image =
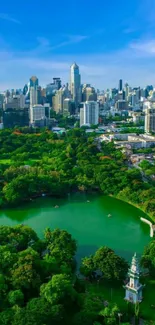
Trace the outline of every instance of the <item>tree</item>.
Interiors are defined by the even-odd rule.
[[[86,257],[82,259],[82,263],[80,268],[80,272],[84,275],[87,276],[91,276],[93,271],[95,270],[94,262],[93,260],[93,256],[89,256],[91,257]]]
[[[141,259],[141,264],[143,267],[148,269],[150,273],[151,276],[155,278],[155,241],[154,239],[145,247],[144,252]]]
[[[50,281],[46,284],[43,284],[40,289],[40,293],[42,297],[44,297],[47,301],[53,305],[56,304],[62,304],[68,308],[71,308],[72,305],[75,304],[77,298],[77,294],[74,288],[70,278],[68,275],[64,274],[60,274],[58,275],[54,275]]]
[[[24,300],[24,295],[21,290],[17,290],[13,291],[10,291],[8,296],[8,300],[10,304],[11,305],[13,306],[17,304],[17,305],[21,306],[23,304]]]
[[[16,289],[25,289],[29,291],[34,289],[38,290],[38,286],[39,286],[41,282],[39,272],[38,274],[39,268],[38,270],[39,264],[39,254],[31,248],[29,248],[24,251],[20,252],[18,255],[18,259],[17,263],[14,264],[11,271],[12,279],[11,279],[13,287]]]
[[[74,256],[76,252],[76,248],[77,248],[76,242],[68,232],[64,230],[56,229],[53,231],[51,231],[48,227],[45,232],[45,241],[46,241],[49,253],[48,254],[55,258],[57,261],[60,267],[63,263],[65,263],[71,267],[74,267]]]
[[[116,255],[113,250],[105,246],[100,248],[99,248],[91,259],[85,259],[84,262],[84,271],[87,272],[91,273],[92,269],[94,271],[100,270],[98,271],[102,272],[102,277],[107,280],[115,280],[122,281],[126,276],[126,275],[128,268],[128,263],[122,258]]]

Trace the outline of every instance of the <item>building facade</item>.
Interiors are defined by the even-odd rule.
[[[81,101],[81,77],[79,72],[79,68],[77,64],[76,63],[72,64],[72,65],[70,69],[70,89],[72,97],[75,103],[76,109]]]
[[[88,101],[84,103],[83,103],[81,108],[80,109],[80,127],[85,125],[98,124],[99,118],[99,104],[97,102],[93,101]]]
[[[145,113],[145,132],[148,133],[155,132],[155,105],[151,105],[151,107],[150,108],[146,108]]]
[[[32,124],[35,120],[39,120],[45,118],[45,107],[41,105],[33,105],[32,109],[31,107],[30,116],[30,121]]]
[[[3,111],[3,122],[4,128],[14,128],[16,126],[22,127],[27,126],[29,126],[29,109],[27,108],[21,109],[17,109],[9,108]]]
[[[63,109],[64,101],[66,98],[70,98],[71,96],[70,92],[68,88],[68,83],[67,85],[62,87],[58,90],[53,98],[53,108],[56,113],[64,114],[63,113]]]
[[[36,76],[32,76],[30,79],[29,85],[30,99],[30,110],[31,110],[33,106],[38,104],[38,95],[39,91],[38,93],[39,82],[37,77]]]
[[[91,101],[97,101],[97,94],[94,87],[89,86],[91,85],[87,86],[89,85],[84,85],[82,89],[82,102]]]
[[[65,98],[63,102],[63,115],[66,116],[74,115],[75,113],[75,105],[74,101],[70,98]]]

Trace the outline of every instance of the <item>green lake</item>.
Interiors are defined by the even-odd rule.
[[[43,236],[43,232],[46,227],[50,227],[51,229],[58,228],[64,229],[71,233],[78,243],[78,251],[77,255],[78,259],[89,254],[94,252],[97,248],[103,245],[106,245],[115,250],[115,252],[129,260],[135,251],[140,255],[150,240],[149,234],[150,232],[149,226],[141,222],[139,217],[141,216],[145,217],[144,213],[132,206],[119,200],[110,197],[85,195],[86,194],[76,194],[65,199],[41,198],[23,206],[15,209],[8,209],[0,211],[0,225],[9,225],[24,224],[28,225],[34,229],[41,238]],[[56,204],[60,207],[55,208]],[[107,216],[111,213],[111,217]]]

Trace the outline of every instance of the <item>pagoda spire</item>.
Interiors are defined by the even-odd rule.
[[[128,282],[124,287],[126,291],[125,300],[129,301],[133,303],[137,303],[142,301],[142,293],[143,285],[139,283],[140,272],[139,263],[136,252],[135,251],[134,257],[133,255],[131,265],[128,271],[129,282],[128,280]]]

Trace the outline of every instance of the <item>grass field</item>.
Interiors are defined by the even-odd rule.
[[[120,309],[121,312],[124,313],[128,311],[128,306],[125,300],[124,299],[125,295],[125,291],[121,285],[118,287],[119,286],[110,285],[109,283],[105,282],[100,282],[100,284],[95,283],[93,284],[88,284],[88,288],[87,288],[89,292],[96,293],[96,295],[103,296],[104,300],[108,300],[107,301],[112,303],[116,303]],[[144,279],[143,284],[145,281],[145,287],[143,290],[143,301],[140,305],[139,312],[139,314],[141,318],[155,321],[155,309],[151,307],[151,305],[155,305],[155,280],[148,279]],[[134,307],[133,310],[134,312]]]

